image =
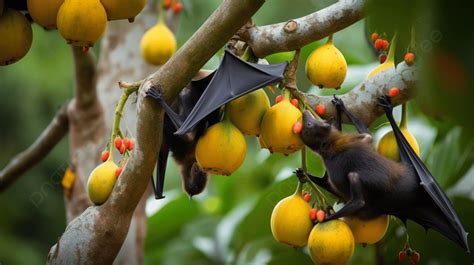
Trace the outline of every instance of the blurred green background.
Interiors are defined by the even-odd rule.
[[[180,178],[173,163],[168,164],[165,200],[155,201],[150,199],[147,209],[149,222],[145,262],[151,264],[312,264],[305,249],[293,249],[277,243],[270,233],[270,215],[275,203],[293,192],[296,187],[296,178],[292,176],[292,170],[300,165],[300,153],[286,157],[260,149],[255,138],[247,138],[248,148],[246,160],[242,167],[230,177],[212,176],[207,190],[190,201],[181,190]],[[13,156],[30,145],[47,125],[63,102],[72,97],[73,71],[70,49],[56,31],[47,32],[33,24],[34,40],[30,52],[20,62],[0,69],[0,137],[3,147],[0,157],[0,167],[4,167]],[[31,170],[7,190],[0,194],[0,264],[44,264],[50,248],[65,229],[65,216],[60,180],[68,162],[68,139],[64,139],[42,163]],[[464,119],[456,119],[456,115],[423,115],[416,101],[409,105],[409,129],[419,141],[422,158],[453,201],[456,209],[467,231],[474,231],[473,203],[474,199],[473,136]],[[349,65],[347,79],[339,93],[343,93],[364,80],[368,73],[377,66],[377,58],[366,39],[366,23],[362,21],[334,35],[334,42],[346,57]],[[418,225],[409,222],[408,227],[414,248],[422,253],[422,264],[473,264],[474,258],[436,232],[426,232]],[[392,220],[389,230],[381,243],[374,246],[358,246],[350,264],[376,264],[376,260],[389,264],[397,264],[397,256],[404,243],[404,233],[398,222]],[[313,1],[303,0],[283,1],[269,0],[253,19],[259,25],[278,22],[301,16],[330,4],[335,1]],[[214,0],[202,1],[187,0],[177,37],[180,45],[198,28],[221,1]],[[454,19],[452,28],[443,24],[447,17],[434,8],[444,6],[441,1],[425,12],[432,15],[420,31],[420,35],[434,29],[449,37],[461,21]],[[393,1],[382,1],[371,6],[374,12],[390,11],[399,14],[408,7],[421,9],[427,6],[413,7],[408,0],[399,2],[400,9],[385,6]],[[322,92],[310,85],[302,71],[305,58],[302,58],[298,81],[301,89],[319,93],[332,94],[333,90]],[[318,156],[310,154],[310,172],[321,175],[324,171]],[[387,130],[386,120],[381,118],[371,126],[377,139]],[[472,114],[471,104],[459,104],[455,111]],[[305,57],[325,40],[306,46],[301,54]],[[470,83],[469,90],[472,94],[472,61],[466,67]],[[215,68],[219,61],[219,54],[209,61],[206,67]],[[461,64],[472,58],[472,51],[463,51],[469,55],[460,59]],[[450,43],[446,38],[431,45],[444,44],[448,48]],[[434,49],[425,49],[420,52],[429,56]],[[367,27],[380,24],[375,17]],[[386,32],[397,23],[393,20],[387,27]],[[417,12],[404,12],[416,18]],[[424,78],[425,82],[433,76],[428,73]],[[399,49],[402,54],[406,46]],[[463,102],[473,99],[466,97]],[[269,94],[272,100],[275,95]]]

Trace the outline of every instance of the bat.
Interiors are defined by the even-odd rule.
[[[310,180],[328,191],[345,204],[340,210],[329,216],[325,220],[331,220],[351,215],[363,219],[371,219],[381,215],[394,215],[406,223],[407,218],[414,221],[426,229],[430,228],[439,232],[469,252],[467,234],[455,212],[451,203],[421,160],[413,151],[398,127],[392,115],[392,106],[388,96],[382,96],[379,103],[384,109],[394,131],[401,156],[401,163],[396,162],[384,157],[377,153],[372,144],[372,137],[367,132],[366,126],[347,110],[340,99],[335,97],[333,101],[339,113],[336,125],[340,122],[340,112],[344,112],[356,125],[359,133],[355,134],[345,134],[325,121],[316,119],[306,110],[303,114],[303,129],[301,133],[301,138],[306,145],[321,156],[326,167],[326,173],[322,178],[309,175]],[[305,174],[302,169],[297,169],[295,173],[300,177]]]
[[[154,99],[162,106],[166,114],[164,126],[163,141],[157,164],[157,184],[155,185],[152,177],[155,195],[156,199],[162,198],[165,171],[169,150],[173,154],[179,164],[179,157],[185,157],[189,158],[182,168],[183,186],[187,192],[186,184],[192,192],[202,191],[204,179],[208,175],[197,167],[194,152],[197,141],[207,128],[221,119],[220,110],[225,104],[239,97],[268,85],[276,83],[282,80],[287,63],[265,65],[247,62],[234,55],[230,50],[225,49],[224,56],[216,70],[203,79],[191,82],[185,90],[180,93],[179,102],[171,106],[166,103],[162,96],[161,88],[159,86],[150,88],[146,93],[147,97]],[[180,113],[176,113],[177,109],[181,109]]]

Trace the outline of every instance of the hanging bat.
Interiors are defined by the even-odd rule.
[[[242,60],[231,52],[226,49],[222,60],[217,70],[201,80],[193,81],[181,92],[177,100],[170,106],[164,101],[159,87],[154,87],[147,91],[147,96],[156,100],[164,109],[166,113],[164,123],[163,140],[157,164],[157,183],[152,179],[156,199],[163,198],[163,187],[168,154],[171,150],[177,163],[181,165],[181,171],[183,179],[183,187],[190,196],[200,193],[205,188],[207,180],[207,174],[200,169],[195,157],[195,147],[199,138],[207,128],[221,119],[221,107],[232,100],[265,86],[282,81],[286,63],[267,65],[250,63]]]
[[[303,114],[303,128],[301,135],[303,142],[323,158],[326,168],[326,174],[321,178],[309,175],[311,181],[330,192],[341,201],[346,202],[344,207],[325,220],[330,220],[352,215],[364,219],[370,219],[380,215],[392,215],[398,217],[405,223],[407,219],[415,221],[426,229],[431,228],[439,232],[462,247],[469,252],[467,234],[454,210],[452,204],[437,183],[435,179],[412,149],[398,127],[392,115],[392,105],[388,96],[382,96],[379,104],[384,108],[396,137],[401,159],[400,163],[388,159],[377,153],[372,144],[372,138],[364,124],[348,111],[341,100],[337,98],[333,100],[339,113],[337,123],[340,124],[340,112],[343,112],[354,122],[360,134],[348,134],[342,133],[324,120],[317,120],[306,110]],[[296,172],[300,177],[304,172],[299,168]]]

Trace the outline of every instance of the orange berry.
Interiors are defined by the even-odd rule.
[[[379,60],[380,64],[382,64],[386,61],[387,57],[386,53],[383,53],[379,55]]]
[[[277,103],[281,102],[283,98],[283,96],[282,95],[278,95],[277,97],[276,95],[275,102]]]
[[[316,220],[317,218],[317,209],[312,208],[309,213],[310,219],[312,220]]]
[[[311,199],[311,194],[309,193],[305,193],[303,197],[306,202],[309,202]]]
[[[382,40],[382,50],[386,51],[387,50],[389,46],[389,42],[386,40]]]
[[[319,104],[315,106],[315,110],[317,114],[321,117],[324,117],[326,113],[326,110],[325,105],[321,104]]]
[[[124,144],[122,144],[119,149],[120,154],[123,154],[124,153],[126,148]]]
[[[163,5],[165,9],[169,9],[170,8],[172,3],[171,4],[171,0],[164,0],[164,1]]]
[[[378,36],[378,33],[374,33],[376,32],[372,33],[371,38],[374,43],[378,38],[379,34]]]
[[[318,210],[316,214],[317,219],[319,222],[323,222],[325,219],[325,215],[326,215],[324,211],[320,210]]]
[[[120,150],[120,148],[122,145],[122,139],[120,137],[116,137],[114,141],[114,144],[117,149]]]
[[[123,170],[123,166],[118,167],[115,171],[115,176],[118,177],[119,177]]]
[[[183,5],[182,7],[182,3],[178,2],[175,2],[172,7],[174,12],[175,13],[179,13],[182,9]]]
[[[415,250],[411,256],[412,261],[416,263],[414,264],[418,264],[420,261],[421,255],[416,251]]]
[[[382,50],[383,46],[383,39],[376,39],[374,43],[374,46],[376,50]]]
[[[388,94],[390,97],[394,97],[398,96],[400,92],[398,88],[397,87],[393,87],[389,90]]]
[[[294,105],[297,109],[298,107],[298,99],[294,98],[292,99],[290,100],[292,101],[290,101],[292,105]]]
[[[101,161],[105,162],[109,157],[110,153],[108,150],[104,150],[101,154]]]
[[[130,143],[130,139],[129,138],[125,138],[123,139],[123,143],[125,147],[125,148],[129,149]]]
[[[129,147],[126,148],[131,151],[132,150],[134,149],[134,144],[136,142],[132,139],[130,139]]]
[[[407,53],[406,55],[405,53],[404,59],[405,63],[410,66],[413,65],[415,59],[415,55],[412,53]]]
[[[293,125],[292,129],[295,134],[300,134],[303,128],[303,126],[301,122],[299,121],[298,121]]]

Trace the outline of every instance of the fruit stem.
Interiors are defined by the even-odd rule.
[[[401,116],[402,115],[400,124],[400,128],[406,128],[407,126],[407,103],[403,103],[402,106],[402,112]]]
[[[329,36],[327,42],[329,44],[331,44],[333,41],[333,34],[332,34],[330,35]]]
[[[318,201],[321,206],[326,207],[326,203],[324,194],[320,191],[318,187],[309,179],[307,172],[307,164],[306,151],[306,147],[303,147],[302,152],[301,150],[302,167],[304,174],[305,178],[305,182],[309,183],[311,187],[315,192],[317,197],[316,200]]]
[[[384,62],[385,64],[390,63],[394,63],[394,61],[396,49],[397,33],[395,33],[391,41],[388,56],[385,62]]]
[[[114,159],[114,141],[117,136],[117,135],[121,135],[120,128],[120,122],[125,104],[132,93],[137,91],[139,89],[137,88],[128,88],[124,90],[123,90],[122,94],[117,105],[115,112],[113,127],[111,135],[111,137],[109,145],[109,150],[110,154],[108,159],[107,161],[111,160],[112,162]]]
[[[291,94],[289,90],[289,88],[288,90],[285,86],[282,90],[281,95],[282,93],[283,99],[283,100],[288,101],[290,100]]]

